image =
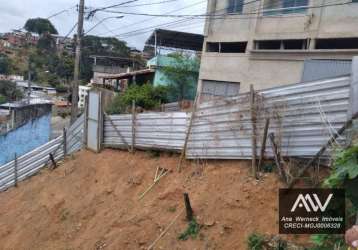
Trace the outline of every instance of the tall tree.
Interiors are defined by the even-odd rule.
[[[8,56],[4,54],[0,54],[0,74],[3,74],[7,75],[11,73],[12,67],[12,61]]]
[[[48,33],[46,33],[42,35],[38,42],[37,47],[39,49],[43,51],[55,53],[56,51],[56,42],[54,38]]]
[[[56,28],[54,26],[48,19],[40,18],[35,18],[33,19],[28,19],[24,27],[28,32],[33,32],[38,34],[41,35],[45,33],[56,34],[58,34],[58,32]]]
[[[0,83],[0,96],[2,96],[3,102],[5,98],[8,101],[13,101],[22,98],[22,92],[16,88],[16,84],[10,81],[5,81],[1,80]]]

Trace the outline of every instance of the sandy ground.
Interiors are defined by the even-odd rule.
[[[65,250],[76,249],[146,249],[161,233],[183,208],[183,193],[188,191],[197,220],[203,226],[197,238],[184,241],[178,240],[178,235],[186,229],[187,225],[184,212],[178,219],[168,232],[156,245],[154,249],[246,249],[246,239],[250,233],[257,232],[268,234],[277,234],[278,230],[278,195],[279,182],[274,174],[265,175],[262,180],[258,182],[249,177],[249,163],[237,161],[212,161],[204,163],[187,162],[183,172],[179,174],[175,171],[164,177],[142,201],[138,201],[139,195],[151,185],[157,166],[174,170],[178,162],[178,156],[163,155],[159,158],[144,152],[138,152],[134,155],[122,151],[106,150],[99,154],[81,152],[70,159],[54,171],[45,170],[40,174],[20,184],[17,189],[13,188],[0,194],[0,249],[61,249]],[[294,237],[295,241],[305,241],[305,238]]]

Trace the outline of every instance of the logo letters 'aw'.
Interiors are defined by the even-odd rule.
[[[313,199],[314,197],[315,202],[312,199],[310,195],[311,194],[306,194],[306,196],[305,196],[302,194],[300,194],[296,200],[291,210],[291,212],[296,212],[294,211],[298,208],[297,207],[303,208],[304,206],[307,212],[312,212],[312,209],[315,213],[316,212],[320,209],[323,213],[326,209],[333,196],[333,194],[330,194],[325,202],[325,203],[323,206],[317,194],[313,194]]]

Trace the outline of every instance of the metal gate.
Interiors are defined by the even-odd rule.
[[[89,92],[87,109],[86,130],[87,130],[86,136],[87,148],[94,151],[95,152],[99,152],[101,147],[102,135],[102,122],[103,122],[101,106],[101,93],[97,91],[94,90]]]

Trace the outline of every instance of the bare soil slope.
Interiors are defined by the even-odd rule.
[[[87,151],[81,152],[54,171],[45,170],[40,174],[20,184],[17,189],[13,188],[0,194],[0,249],[65,249],[145,249],[152,243],[183,208],[183,193],[188,191],[198,222],[203,226],[197,239],[184,241],[178,240],[178,235],[186,229],[187,225],[184,212],[164,237],[158,243],[154,249],[246,249],[246,239],[249,234],[255,231],[268,234],[274,234],[278,232],[277,217],[278,202],[277,191],[280,186],[279,182],[274,174],[267,175],[258,182],[249,177],[249,166],[247,162],[233,161],[212,161],[204,163],[187,162],[183,172],[179,174],[175,171],[164,177],[140,202],[138,198],[152,183],[157,166],[174,170],[178,162],[178,157],[166,155],[156,158],[147,153],[139,152],[133,155],[126,152],[107,150],[98,155]]]

